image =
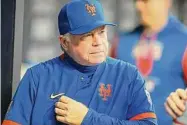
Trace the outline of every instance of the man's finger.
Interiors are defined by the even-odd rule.
[[[173,119],[176,119],[177,117],[174,112],[170,109],[167,103],[164,103],[166,111],[167,111],[169,115],[171,115]]]
[[[68,123],[66,119],[66,117],[58,115],[56,115],[56,117],[57,121],[65,123]]]
[[[178,95],[175,93],[171,93],[170,95],[173,102],[175,102],[176,106],[183,112],[185,111],[185,108],[184,101],[180,99]]]
[[[58,100],[61,102],[68,104],[69,101],[72,100],[72,99],[66,96],[60,96],[62,97]]]
[[[173,110],[176,115],[181,116],[183,114],[182,110],[181,112],[171,98],[167,98],[167,102],[169,103],[167,103],[169,107]]]
[[[68,110],[68,104],[63,103],[61,102],[57,102],[55,105],[55,107],[63,110]]]
[[[68,111],[64,110],[58,108],[55,108],[55,113],[58,115],[63,116],[67,116],[67,112]]]
[[[186,90],[181,89],[177,89],[176,92],[182,100],[187,100],[187,92],[184,91]]]

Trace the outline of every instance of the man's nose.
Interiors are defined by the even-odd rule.
[[[93,36],[93,40],[92,44],[93,46],[97,46],[101,44],[102,42],[99,36],[99,34],[94,34]]]

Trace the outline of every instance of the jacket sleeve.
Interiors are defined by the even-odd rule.
[[[32,108],[34,103],[35,97],[36,88],[34,82],[32,75],[32,73],[31,69],[28,69],[24,76],[20,82],[15,94],[9,106],[9,108],[6,115],[2,125],[28,125],[30,124],[30,120]]]
[[[135,77],[133,78],[131,86],[129,92],[129,106],[127,114],[127,119],[123,120],[117,119],[104,114],[99,113],[91,109],[90,108],[87,114],[82,123],[82,125],[157,125],[157,121],[156,116],[154,112],[154,108],[152,104],[152,101],[149,94],[146,90],[144,86],[145,81],[143,79],[138,71],[136,69]]]

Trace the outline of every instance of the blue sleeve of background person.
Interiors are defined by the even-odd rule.
[[[157,123],[156,116],[154,112],[154,108],[151,101],[149,94],[145,89],[144,87],[144,83],[145,83],[143,79],[140,75],[140,73],[136,70],[135,76],[132,84],[131,85],[129,92],[131,93],[129,96],[128,100],[129,102],[129,107],[127,115],[127,120],[120,120],[116,118],[111,117],[107,115],[99,113],[91,109],[89,109],[89,110],[83,121],[82,125],[157,125]]]
[[[35,98],[35,94],[36,90],[32,75],[32,73],[31,69],[28,69],[24,76],[19,84],[18,88],[16,92],[12,101],[12,105],[11,103],[10,108],[7,113],[6,116],[5,120],[12,121],[19,124],[24,125],[30,125],[30,123],[31,113]]]

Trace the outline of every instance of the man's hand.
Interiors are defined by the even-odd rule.
[[[180,116],[184,114],[182,113],[184,113],[186,109],[185,108],[185,104],[187,100],[187,91],[186,91],[182,89],[177,89],[176,92],[172,92],[167,99],[165,103],[165,106],[166,110],[169,114],[170,115],[174,118],[172,119],[175,119]]]
[[[62,96],[56,104],[55,106],[56,118],[58,121],[71,125],[80,125],[82,122],[84,118],[88,111],[88,108],[84,105],[83,104],[72,99],[66,96]]]

